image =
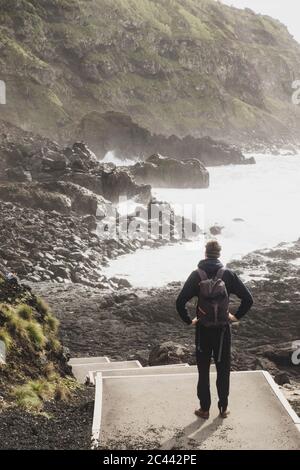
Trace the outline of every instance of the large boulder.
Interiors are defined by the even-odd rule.
[[[175,343],[172,341],[167,341],[153,348],[149,356],[149,365],[152,366],[185,363],[190,361],[193,355],[193,351],[184,346],[180,344]]]
[[[120,168],[115,168],[109,171],[104,171],[102,176],[103,192],[103,196],[113,202],[117,202],[121,196],[125,196],[129,199],[135,197],[139,202],[144,203],[148,203],[151,198],[151,186],[147,184],[139,184],[134,180],[133,176],[124,169]]]
[[[140,162],[130,167],[130,171],[137,183],[143,183],[158,187],[193,188],[206,188],[209,184],[209,174],[203,163],[196,159],[191,159],[184,161],[177,160],[173,158],[165,157],[158,154],[153,154],[144,162]]]

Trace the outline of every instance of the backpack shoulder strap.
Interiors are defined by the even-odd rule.
[[[216,277],[215,275],[215,279],[222,279],[224,274],[226,270],[226,269],[227,268],[224,267],[220,268],[217,272]]]
[[[197,268],[197,271],[201,281],[207,280],[208,278],[208,277],[205,271],[200,268]]]

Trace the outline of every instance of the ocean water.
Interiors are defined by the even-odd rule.
[[[153,189],[153,194],[158,198],[174,205],[176,212],[184,204],[202,207],[205,231],[215,224],[225,227],[217,238],[223,246],[222,259],[224,263],[242,256],[256,249],[272,247],[281,242],[297,240],[300,236],[300,155],[293,156],[254,155],[258,164],[249,166],[235,165],[209,168],[210,176],[210,187],[206,189]],[[183,281],[195,267],[204,254],[204,236],[196,241],[153,249],[142,249],[133,254],[125,255],[111,262],[104,271],[107,276],[126,277],[134,287],[158,287],[172,281]]]
[[[100,161],[103,163],[113,163],[117,166],[130,166],[134,163],[135,163],[140,160],[136,157],[133,157],[133,159],[124,159],[122,160],[117,158],[114,153],[113,151],[108,151],[110,152],[107,152],[103,160]]]

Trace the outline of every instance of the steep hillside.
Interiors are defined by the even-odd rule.
[[[82,119],[93,112],[118,111],[128,114],[140,125],[155,133],[202,136],[207,135],[216,138],[225,138],[232,143],[277,142],[296,140],[300,126],[300,108],[291,103],[292,82],[300,77],[300,46],[279,22],[268,17],[257,15],[250,10],[240,11],[212,0],[31,0],[0,0],[0,79],[5,81],[7,86],[7,104],[1,106],[1,117],[28,130],[38,131],[44,135],[61,140],[73,139]]]
[[[0,387],[2,399],[7,401],[7,405],[14,403],[27,410],[41,411],[44,402],[59,395],[65,397],[70,387],[76,388],[75,383],[71,384],[71,372],[63,353],[63,348],[58,339],[58,322],[42,299],[36,297],[28,286],[20,285],[15,279],[6,279],[0,270],[0,339],[5,345],[7,351],[6,364],[1,364],[0,371]]]
[[[6,345],[6,364],[0,363],[0,449],[89,449],[93,407],[93,390],[86,387],[79,387],[75,380],[71,375],[71,368],[67,365],[68,353],[59,341],[58,322],[42,299],[34,295],[29,286],[19,284],[16,279],[2,275],[2,267],[0,264],[0,341]]]

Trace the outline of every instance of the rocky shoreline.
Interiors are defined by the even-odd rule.
[[[66,348],[65,352],[73,356],[108,355],[114,360],[137,359],[144,365],[186,362],[194,365],[194,330],[182,323],[175,310],[175,299],[181,283],[171,283],[159,289],[138,289],[124,288],[114,291],[76,284],[60,284],[51,282],[36,282],[31,285],[37,294],[45,298],[60,321],[60,339]],[[294,243],[283,243],[272,249],[259,250],[231,263],[230,267],[240,273],[253,293],[255,302],[251,311],[239,324],[232,327],[233,339],[232,370],[265,369],[273,375],[296,412],[300,414],[300,376],[299,365],[292,365],[291,358],[293,342],[299,340],[299,315],[300,293],[299,275],[300,239]],[[50,402],[45,405],[45,411],[50,417],[21,412],[16,408],[2,409],[0,423],[0,439],[2,448],[17,448],[89,449],[93,404],[93,389],[87,386],[74,393],[74,399],[69,404]],[[238,303],[234,300],[231,307],[233,311]]]
[[[199,159],[180,160],[155,155],[129,168],[103,163],[80,141],[68,148],[0,122],[2,141],[0,147],[0,254],[1,270],[13,272],[36,293],[47,301],[60,322],[59,335],[67,353],[73,356],[107,355],[116,360],[137,359],[144,365],[184,362],[195,364],[193,329],[183,325],[175,310],[175,300],[181,286],[177,281],[156,289],[133,289],[126,279],[105,277],[101,269],[112,259],[146,246],[150,249],[188,239],[185,232],[187,221],[175,215],[169,203],[153,199],[150,185],[186,187],[186,180],[195,187],[208,187],[210,174]],[[232,370],[267,369],[281,386],[296,412],[300,411],[300,385],[299,366],[292,364],[293,345],[300,339],[298,310],[300,302],[300,240],[294,243],[284,243],[272,249],[257,251],[231,263],[230,267],[240,273],[253,292],[255,303],[251,312],[240,324],[233,326],[233,345]],[[0,432],[0,447],[8,449],[13,441],[16,448],[88,448],[92,416],[92,390],[87,387],[74,392],[74,399],[65,407],[59,402],[46,403],[45,412],[50,418],[21,411],[17,408],[1,409]],[[108,226],[116,214],[119,226],[125,221],[126,230],[131,223],[139,227],[137,238],[125,237],[99,229]],[[159,215],[151,212],[152,206],[159,211],[163,207],[170,220],[170,237],[164,236]],[[132,199],[134,209],[124,216],[119,210],[118,201],[123,194]],[[145,238],[151,221],[160,228],[154,236]],[[216,225],[210,229],[211,234],[218,235],[223,228]],[[71,444],[71,432],[75,427],[77,431]],[[234,300],[232,306],[233,312],[236,305]]]
[[[39,282],[36,286],[37,291],[46,298],[61,321],[61,338],[73,356],[80,355],[108,355],[116,360],[139,359],[144,366],[148,364],[151,351],[166,342],[171,342],[171,351],[167,357],[173,357],[172,362],[188,362],[194,365],[194,331],[182,324],[175,310],[175,300],[180,288],[180,283],[172,283],[159,289],[122,289],[117,292],[104,292],[97,289],[71,285],[62,286]],[[295,409],[299,412],[300,367],[291,363],[294,342],[300,339],[299,323],[300,289],[299,278],[300,240],[292,244],[282,244],[273,249],[257,251],[246,256],[239,261],[231,263],[230,267],[240,273],[242,277],[246,276],[247,284],[253,293],[255,302],[250,313],[237,325],[233,326],[233,347],[232,370],[247,370],[264,369],[269,371],[286,390]],[[232,311],[236,307],[237,301],[232,302]],[[251,281],[247,276],[249,272]]]
[[[2,138],[0,146],[0,231],[1,240],[0,258],[7,271],[12,271],[25,281],[53,281],[65,284],[72,282],[94,287],[105,288],[130,285],[121,279],[106,279],[101,270],[108,260],[145,246],[153,248],[188,237],[185,227],[186,220],[175,215],[169,203],[153,199],[150,186],[160,180],[166,184],[179,184],[183,187],[193,174],[195,187],[208,187],[209,173],[199,160],[182,161],[155,156],[133,169],[102,163],[84,143],[78,142],[69,147],[62,147],[55,142],[32,134],[0,121],[0,133]],[[131,201],[130,213],[120,214],[118,205],[121,198]],[[169,222],[168,235],[163,232],[160,217],[161,210]],[[166,168],[172,168],[170,176]],[[158,230],[152,231],[153,225]],[[132,228],[136,229],[132,235]]]
[[[209,137],[195,137],[191,135],[187,135],[182,138],[175,135],[167,136],[155,133],[151,133],[148,129],[139,125],[128,115],[120,112],[109,111],[102,114],[95,112],[91,113],[83,118],[78,128],[78,134],[82,141],[87,142],[100,158],[104,158],[107,152],[113,151],[117,158],[124,159],[133,157],[144,160],[146,156],[155,153],[166,155],[174,159],[181,160],[196,159],[208,166],[214,166],[230,164],[251,164],[255,163],[254,159],[247,159],[239,148],[224,141],[220,140],[215,140]]]

